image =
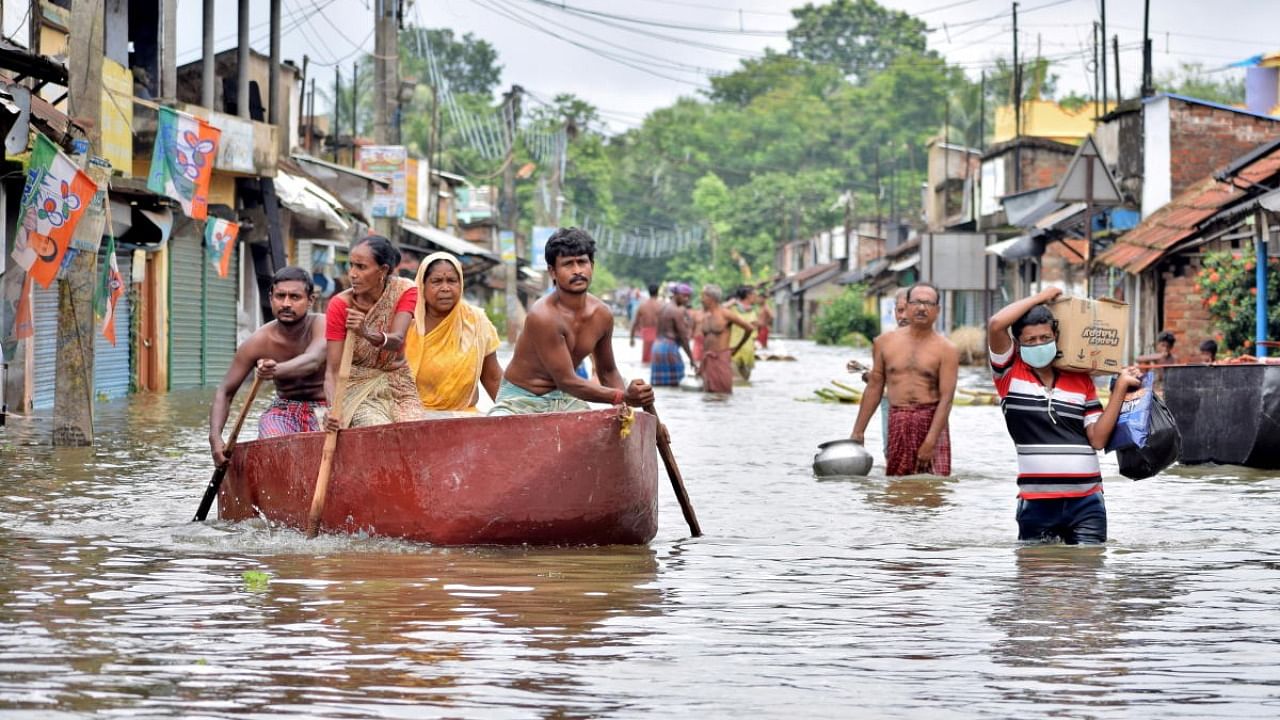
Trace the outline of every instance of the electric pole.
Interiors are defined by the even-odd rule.
[[[517,310],[518,302],[517,287],[520,250],[517,231],[518,215],[518,207],[515,195],[515,169],[514,165],[515,137],[520,116],[522,87],[514,84],[510,91],[504,95],[504,112],[507,123],[507,144],[503,167],[503,185],[502,198],[500,206],[503,225],[511,235],[510,246],[513,252],[507,267],[506,286],[505,290],[508,341],[513,347],[518,337]],[[508,250],[504,246],[502,251],[505,256]]]
[[[396,116],[399,99],[398,56],[398,12],[399,0],[374,0],[375,18],[374,83],[374,142],[378,145],[397,145],[400,141],[393,120]],[[376,231],[395,242],[398,220],[394,217],[374,218]],[[353,160],[355,156],[355,149],[353,145]]]

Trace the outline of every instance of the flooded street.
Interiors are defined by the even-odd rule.
[[[1140,483],[1117,477],[1113,457],[1104,459],[1111,540],[1104,548],[1026,547],[1015,543],[1015,456],[998,407],[956,407],[951,417],[954,478],[884,479],[878,417],[867,432],[878,463],[868,479],[818,481],[809,466],[818,442],[848,435],[858,406],[811,402],[812,390],[843,379],[848,351],[782,341],[798,362],[758,362],[754,383],[723,403],[667,388],[657,398],[706,537],[691,540],[664,476],[659,535],[648,548],[440,549],[377,539],[303,535],[263,524],[189,523],[212,468],[207,449],[207,393],[174,393],[99,406],[97,448],[52,451],[41,425],[14,419],[0,436],[0,717],[340,717],[344,718],[507,717],[1237,717],[1280,714],[1280,593],[1280,476],[1233,467],[1180,468]],[[624,375],[638,375],[639,351],[619,342]],[[982,370],[962,369],[961,385],[988,383]]]

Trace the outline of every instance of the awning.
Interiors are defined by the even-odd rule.
[[[864,267],[856,268],[845,273],[837,279],[838,283],[844,285],[856,284],[865,280],[876,276],[888,268],[888,262],[883,259],[876,259]]]
[[[450,234],[439,229],[406,220],[401,220],[401,229],[422,241],[426,241],[435,249],[444,250],[458,256],[458,260],[462,260],[463,269],[467,274],[478,272],[503,261],[494,252]]]
[[[917,251],[889,265],[889,270],[896,272],[900,272],[909,269],[918,265],[920,261],[920,255]]]
[[[355,168],[349,167],[323,160],[319,158],[304,154],[296,153],[290,156],[293,160],[324,168],[333,171],[356,177],[375,183],[383,188],[389,188],[392,182],[387,178],[365,172]]]
[[[992,254],[1007,260],[1014,260],[1043,255],[1044,246],[1043,242],[1029,235],[1021,235],[988,245],[985,249],[986,254]]]
[[[283,205],[299,215],[321,221],[333,229],[342,232],[349,230],[352,224],[339,212],[343,207],[340,201],[317,184],[306,178],[279,171],[275,179],[275,188],[280,201]]]

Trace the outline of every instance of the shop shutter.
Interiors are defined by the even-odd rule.
[[[203,239],[196,224],[188,220],[176,227],[170,241],[169,294],[169,387],[173,390],[194,388],[203,386],[203,343],[204,325],[202,313],[204,302],[204,275],[205,269]]]
[[[212,264],[208,255],[204,254],[205,301],[204,328],[203,384],[211,387],[221,381],[232,361],[237,343],[237,307],[239,268],[239,253],[235,251],[232,255],[227,277],[221,278]]]
[[[117,253],[117,261],[120,272],[126,283],[126,291],[118,300],[115,310],[115,329],[117,342],[114,347],[101,332],[101,319],[95,318],[94,327],[95,360],[94,365],[94,382],[95,396],[99,399],[114,399],[127,395],[131,389],[131,302],[129,289],[131,285],[132,252]]]
[[[57,350],[58,328],[58,283],[56,282],[47,290],[33,283],[34,368],[33,369],[33,408],[38,409],[51,409],[54,404],[55,385],[58,360]]]

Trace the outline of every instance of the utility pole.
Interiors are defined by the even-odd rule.
[[[94,362],[94,339],[93,304],[98,256],[96,252],[82,250],[76,253],[57,284],[59,297],[57,328],[57,361],[52,445],[57,446],[84,446],[93,444]],[[104,0],[87,0],[78,4],[71,18],[68,71],[69,75],[69,116],[90,121],[86,132],[89,143],[88,157],[101,154],[102,63],[104,55]],[[105,181],[101,173],[93,178],[100,184]],[[78,230],[93,231],[87,222]],[[75,238],[90,241],[94,238],[82,238],[78,231]],[[33,16],[33,25],[40,21]]]
[[[507,144],[503,168],[503,186],[501,207],[504,227],[512,234],[512,242],[515,247],[514,255],[507,267],[506,286],[505,290],[508,342],[514,347],[520,330],[516,320],[518,301],[517,288],[520,251],[517,232],[518,216],[518,206],[515,195],[515,178],[514,155],[515,135],[520,116],[522,87],[514,84],[504,96],[504,110],[508,122]]]
[[[398,62],[398,34],[397,7],[400,0],[374,0],[375,17],[374,84],[374,142],[378,145],[395,145],[399,143],[399,135],[393,122],[399,97]],[[398,223],[395,217],[381,217],[373,219],[377,232],[395,241]]]
[[[1013,47],[1013,73],[1014,95],[1013,99],[1015,114],[1015,127],[1014,136],[1019,137],[1022,133],[1022,75],[1018,44],[1018,29],[1017,12],[1019,3],[1015,1],[1012,5]]]
[[[340,120],[341,98],[340,100],[341,82],[341,69],[339,64],[334,66],[335,74],[334,84],[333,119],[332,125],[330,133],[333,151],[333,155],[332,159],[335,164],[339,162]]]
[[[1146,98],[1154,95],[1154,86],[1152,78],[1152,43],[1149,33],[1150,7],[1150,0],[1145,0],[1144,5],[1143,34],[1143,43],[1142,47],[1143,59],[1140,97]]]
[[[1118,40],[1118,35],[1114,35],[1113,39],[1114,73],[1117,105],[1122,101],[1122,86],[1120,72],[1120,52]]]
[[[1100,55],[1102,62],[1100,70],[1101,74],[1102,100],[1102,113],[1106,113],[1108,104],[1108,84],[1106,54],[1106,0],[1100,0]]]
[[[1095,121],[1100,117],[1101,113],[1099,102],[1100,95],[1099,86],[1099,24],[1095,21],[1093,24],[1093,65],[1094,97],[1095,113],[1094,117]],[[1105,55],[1102,60],[1105,64]]]

